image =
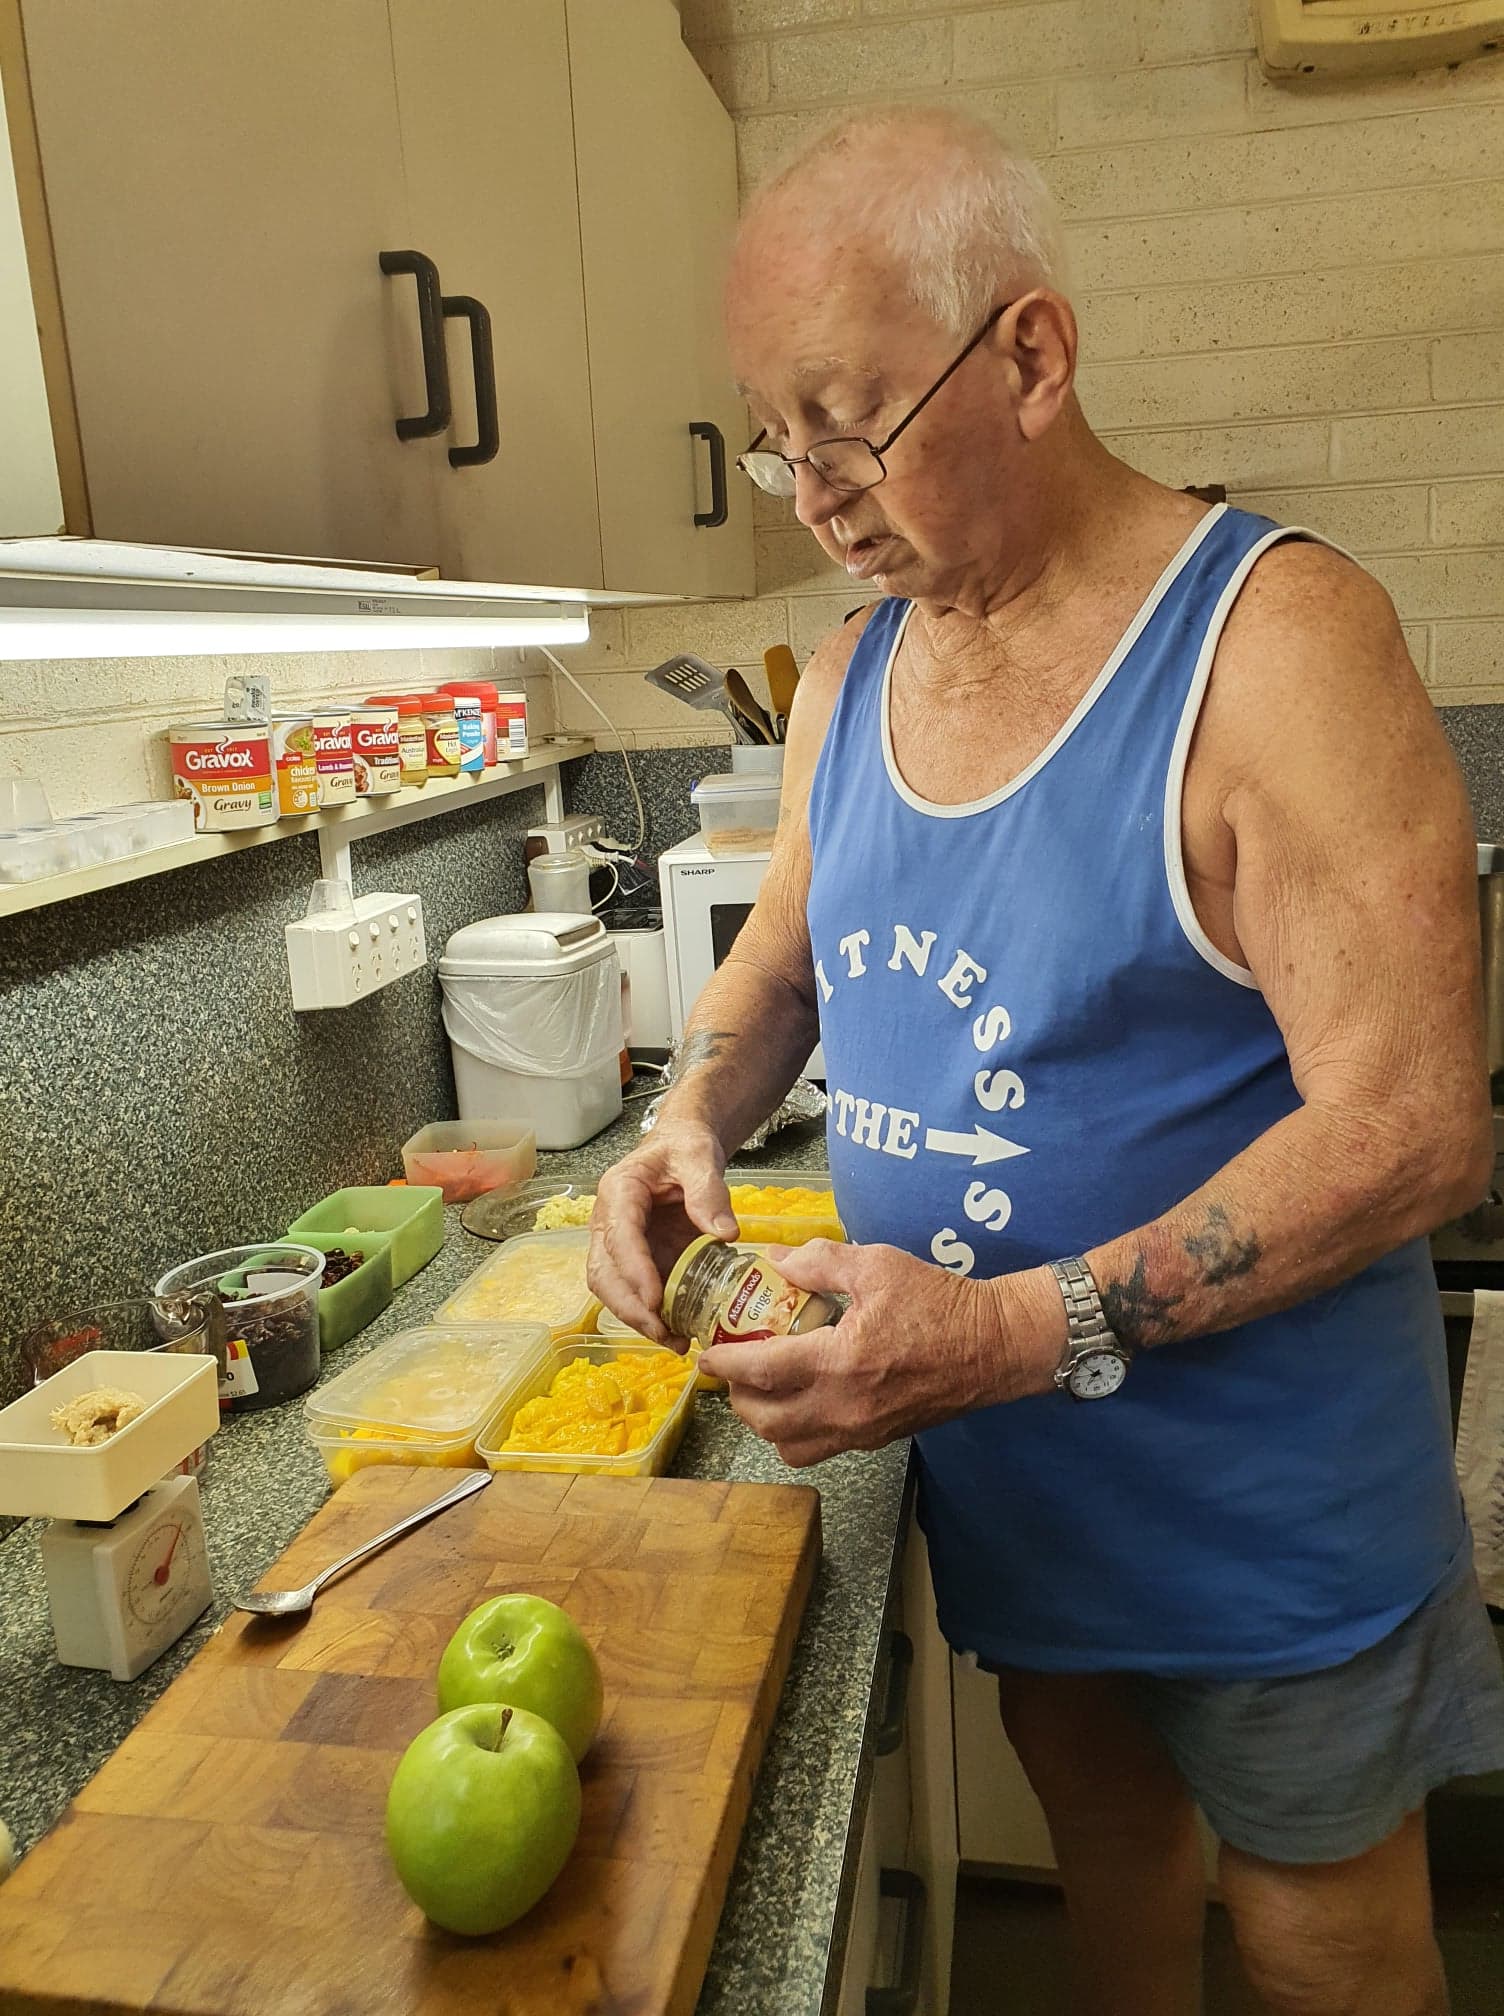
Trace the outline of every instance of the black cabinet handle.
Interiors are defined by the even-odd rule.
[[[445,432],[451,421],[451,400],[442,326],[441,285],[437,267],[426,255],[414,250],[380,252],[381,271],[387,275],[412,274],[416,283],[427,405],[423,415],[398,417],[395,424],[398,438],[404,441]]]
[[[892,1987],[878,1988],[868,1986],[865,1999],[865,2016],[912,2016],[918,2006],[922,1982],[923,1946],[928,1896],[922,1879],[906,1869],[885,1867],[880,1872],[880,1896],[903,1902],[904,1916],[897,1981]]]
[[[886,1700],[882,1717],[875,1732],[873,1745],[876,1756],[889,1756],[900,1747],[903,1739],[909,1687],[914,1655],[913,1642],[902,1630],[894,1630],[891,1635]]]
[[[714,422],[696,421],[689,424],[689,430],[693,438],[704,440],[709,445],[712,500],[710,512],[694,512],[693,523],[698,527],[715,528],[726,523],[728,516],[725,443],[723,434]]]
[[[463,317],[469,321],[477,418],[477,439],[474,444],[449,447],[448,458],[453,468],[477,466],[493,460],[499,451],[499,422],[491,320],[488,310],[477,298],[467,295],[442,296],[442,312],[445,317]]]

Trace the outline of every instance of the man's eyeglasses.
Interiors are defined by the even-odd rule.
[[[765,428],[738,461],[738,465],[765,493],[791,499],[797,492],[796,468],[807,463],[828,487],[844,494],[860,493],[882,483],[887,473],[882,457],[994,327],[1013,303],[1000,304],[936,381],[882,441],[874,444],[863,437],[835,437],[814,443],[803,457],[790,457],[760,445],[768,436]]]

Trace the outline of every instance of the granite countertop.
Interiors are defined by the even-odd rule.
[[[720,1480],[811,1483],[821,1491],[823,1558],[757,1784],[698,2007],[702,2016],[812,2016],[833,2006],[838,1968],[827,1964],[844,1942],[855,1856],[865,1810],[874,1682],[907,1510],[908,1444],[872,1454],[853,1453],[795,1473],[735,1418],[722,1396],[702,1393],[672,1474]],[[54,1658],[34,1521],[0,1541],[0,1810],[22,1849],[35,1842],[227,1614],[226,1591],[250,1586],[321,1505],[330,1487],[322,1463],[305,1435],[298,1401],[227,1421],[215,1438],[201,1489],[217,1600],[207,1616],[134,1683],[118,1684],[104,1673],[60,1667]],[[368,1329],[326,1361],[325,1380],[394,1332],[423,1320],[493,1249],[460,1229],[458,1210],[448,1211],[445,1246]],[[592,1179],[634,1145],[641,1107],[633,1102],[611,1129],[571,1153],[540,1155],[538,1174]],[[826,1165],[820,1128],[787,1128],[740,1168],[820,1170]]]

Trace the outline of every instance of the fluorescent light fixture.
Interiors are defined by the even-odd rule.
[[[584,599],[559,590],[421,579],[400,570],[60,539],[0,541],[0,660],[310,653],[329,651],[462,648],[583,643],[590,634]]]

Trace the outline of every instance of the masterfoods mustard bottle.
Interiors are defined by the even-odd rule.
[[[759,1340],[803,1333],[838,1321],[841,1307],[824,1295],[794,1287],[765,1257],[705,1236],[691,1243],[669,1273],[662,1304],[664,1320],[672,1332],[708,1349],[721,1342]]]

